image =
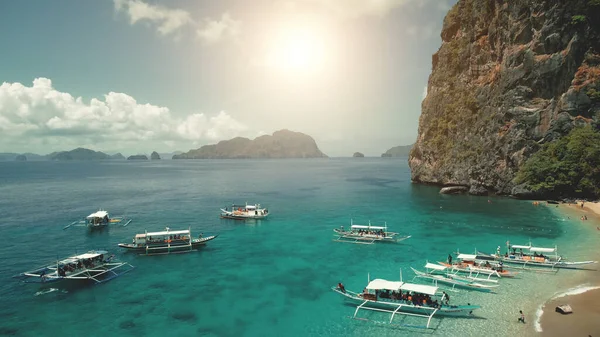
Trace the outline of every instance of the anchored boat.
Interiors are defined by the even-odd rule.
[[[246,203],[245,205],[239,205],[233,204],[230,211],[227,207],[225,209],[221,209],[221,213],[220,217],[222,218],[238,220],[255,219],[264,219],[270,214],[268,210],[260,207],[262,206],[259,204],[250,205]]]
[[[391,313],[389,323],[392,324],[395,315],[404,315],[420,317],[427,319],[427,323],[424,327],[429,328],[432,316],[469,317],[473,317],[473,311],[481,307],[476,305],[450,305],[437,301],[438,293],[437,295],[438,287],[418,284],[408,283],[400,281],[390,281],[382,279],[376,279],[369,282],[363,293],[358,293],[347,290],[341,284],[331,289],[353,303],[358,304],[353,317],[355,319],[360,309]]]
[[[557,246],[552,248],[540,247],[533,247],[530,241],[528,245],[512,245],[507,241],[507,252],[502,256],[499,246],[495,254],[488,254],[480,253],[482,256],[491,257],[496,260],[509,264],[521,265],[525,269],[529,267],[542,267],[556,269],[560,268],[565,269],[584,269],[584,266],[597,263],[597,261],[568,261],[558,254]]]
[[[493,285],[477,282],[478,278],[474,277],[459,276],[456,272],[452,272],[446,267],[440,265],[429,263],[427,262],[425,266],[427,272],[420,271],[410,267],[416,275],[415,278],[431,279],[436,286],[440,283],[446,284],[452,286],[452,289],[459,288],[484,292],[490,292],[499,285]],[[497,283],[497,280],[490,280],[484,279],[480,282],[492,282]]]
[[[15,278],[19,278],[26,283],[49,283],[67,280],[74,281],[90,281],[97,284],[106,282],[127,272],[131,271],[134,267],[128,263],[124,262],[115,261],[114,255],[108,256],[108,252],[103,250],[94,250],[83,254],[75,255],[62,259],[50,264],[16,275]]]
[[[99,210],[89,215],[83,220],[76,221],[64,227],[63,230],[73,226],[76,227],[87,227],[90,229],[98,229],[107,227],[110,224],[120,224],[124,227],[128,225],[132,220],[122,217],[111,217],[107,211],[103,210]]]
[[[498,278],[502,277],[506,277],[510,278],[514,277],[517,273],[507,270],[502,266],[495,264],[491,264],[490,261],[483,261],[483,256],[471,254],[463,254],[459,253],[457,257],[459,261],[455,263],[439,262],[438,263],[453,272],[468,273],[470,277],[475,277],[480,279],[485,278],[489,279],[493,276]]]
[[[399,242],[409,238],[412,236],[402,236],[398,233],[392,232],[388,232],[386,222],[384,226],[372,226],[370,222],[366,225],[354,225],[351,219],[351,225],[349,231],[342,226],[339,228],[332,229],[337,237],[334,241],[341,242],[345,242],[363,244],[372,244],[376,242]]]
[[[133,239],[133,242],[129,244],[122,243],[118,244],[119,247],[145,255],[153,255],[175,253],[183,253],[197,250],[199,247],[216,238],[216,235],[204,237],[200,234],[198,238],[193,238],[191,234],[191,229],[183,230],[177,230],[173,231],[167,226],[164,231],[156,232],[146,232],[142,234],[136,234]]]

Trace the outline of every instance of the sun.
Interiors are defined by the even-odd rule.
[[[318,71],[322,69],[326,62],[326,56],[325,45],[323,35],[313,28],[300,26],[300,27],[287,28],[283,29],[276,35],[269,52],[267,59],[269,65],[280,70],[291,73],[302,74]]]

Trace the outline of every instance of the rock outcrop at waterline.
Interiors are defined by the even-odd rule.
[[[173,159],[236,159],[259,158],[323,158],[328,157],[320,151],[314,139],[306,134],[285,130],[281,130],[273,133],[273,135],[264,135],[251,140],[247,138],[237,137],[230,140],[221,141],[217,144],[201,146],[201,148],[193,150],[173,156]]]
[[[434,184],[467,186],[472,194],[518,194],[524,198],[530,195],[527,186],[515,186],[514,177],[527,158],[537,151],[541,144],[563,137],[577,124],[598,123],[600,112],[600,0],[549,1],[537,0],[508,1],[494,0],[485,1],[461,0],[447,13],[441,34],[442,46],[432,58],[432,72],[429,78],[427,96],[423,102],[417,141],[410,153],[409,162],[414,182]]]

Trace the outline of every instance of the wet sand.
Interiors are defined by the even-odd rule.
[[[600,289],[594,289],[581,294],[557,298],[546,303],[543,309],[544,313],[541,318],[542,336],[595,336],[600,336]],[[554,311],[556,306],[569,304],[574,313],[565,315]]]
[[[593,289],[579,294],[569,295],[550,300],[546,302],[543,308],[543,314],[540,321],[542,331],[541,336],[600,336],[600,289]],[[597,227],[600,226],[600,203],[584,202],[583,209],[581,206],[582,200],[575,204],[560,204],[558,209],[563,208],[566,215],[577,218],[581,218],[581,216],[587,216],[587,220],[581,220],[581,225]],[[596,271],[592,271],[585,275],[585,287],[593,288],[600,287],[600,272]],[[565,315],[555,312],[556,306],[569,304],[574,313]],[[595,259],[600,261],[600,249]],[[600,229],[598,235],[600,241]]]

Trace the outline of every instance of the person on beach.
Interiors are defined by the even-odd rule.
[[[518,322],[520,322],[524,324],[525,324],[525,317],[523,312],[522,311],[521,309],[519,312],[520,313],[520,317],[518,318]]]

